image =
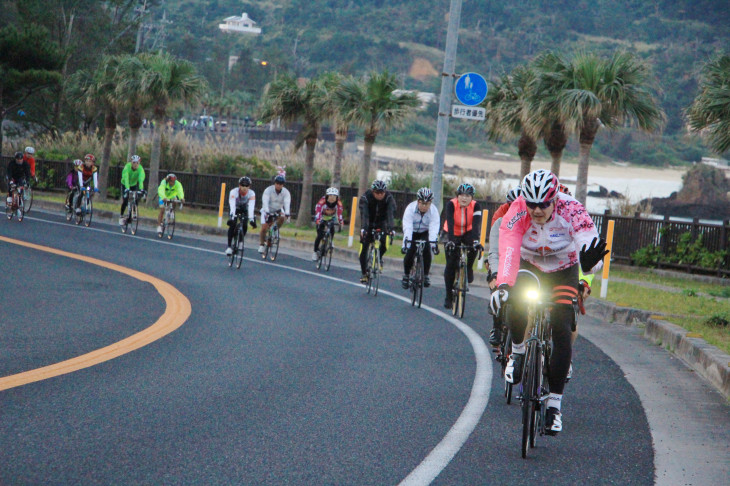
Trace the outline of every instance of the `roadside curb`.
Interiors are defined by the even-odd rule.
[[[656,317],[656,313],[642,310],[618,306],[613,303],[602,301],[598,299],[591,299],[586,304],[586,310],[594,317],[608,321],[634,326],[644,327],[644,337],[654,343],[660,345],[681,359],[706,380],[730,401],[730,356],[717,348],[708,344],[704,339],[674,324]]]

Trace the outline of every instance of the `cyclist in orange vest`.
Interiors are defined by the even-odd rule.
[[[446,295],[444,308],[452,308],[452,289],[459,258],[459,253],[456,249],[457,244],[464,244],[472,247],[467,254],[467,272],[468,282],[472,283],[474,278],[473,271],[473,266],[477,253],[481,248],[479,238],[481,227],[481,205],[474,199],[475,189],[471,184],[464,183],[457,187],[457,196],[447,203],[445,209],[445,221],[443,229],[448,241],[445,245],[446,266],[444,272]]]

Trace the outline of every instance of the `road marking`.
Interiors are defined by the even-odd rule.
[[[467,337],[475,354],[476,366],[474,379],[470,396],[461,414],[444,437],[421,462],[399,485],[429,485],[445,468],[461,448],[475,428],[488,404],[492,379],[492,360],[491,353],[481,336],[466,324],[446,313],[425,305],[420,308],[440,317],[453,325]],[[275,264],[276,267],[306,274],[362,288],[362,284],[307,270]],[[137,238],[141,241],[153,242],[182,248],[211,253],[222,256],[223,252],[162,240],[143,238]],[[410,304],[410,299],[380,288],[379,294],[383,294]],[[83,228],[84,229],[122,236],[133,237],[130,235],[94,228]],[[247,261],[268,266],[268,261],[257,258],[243,257]],[[38,219],[38,221],[66,226],[62,223]]]
[[[86,262],[126,274],[141,281],[151,283],[165,300],[166,308],[162,316],[151,326],[131,336],[110,345],[76,357],[47,366],[0,378],[0,391],[73,372],[110,360],[140,348],[157,340],[179,328],[188,318],[191,313],[191,305],[189,300],[173,286],[161,280],[144,273],[97,259],[31,243],[0,236],[0,241],[22,246]]]

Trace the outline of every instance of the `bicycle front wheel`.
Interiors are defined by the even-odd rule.
[[[132,235],[136,235],[138,227],[138,222],[139,218],[138,213],[138,207],[136,203],[131,209],[130,213],[131,221],[129,224],[131,225],[131,233]]]
[[[241,228],[239,228],[237,239],[237,243],[235,247],[236,263],[237,270],[241,268],[244,253],[245,241],[245,237]]]
[[[379,284],[379,280],[382,270],[380,263],[380,252],[378,248],[374,253],[374,258],[373,267],[374,271],[373,280],[374,296],[378,296]]]
[[[501,360],[502,377],[504,378],[504,376],[508,359],[512,351],[511,341],[511,331],[507,330],[507,332],[503,334],[504,338],[501,347],[502,348],[500,362]],[[512,399],[513,384],[508,382],[504,379],[505,386],[505,393],[506,403],[509,405]]]
[[[375,255],[374,257],[375,252],[373,247],[371,246],[369,250],[367,262],[367,267],[366,272],[367,278],[366,289],[368,294],[370,294],[372,289],[373,282],[375,270],[374,267]]]
[[[25,213],[27,213],[31,210],[33,202],[33,193],[32,189],[29,185],[26,190],[24,195],[25,201]]]
[[[320,243],[320,248],[317,259],[316,264],[316,268],[319,270],[322,266],[324,262],[326,252],[325,249],[327,248],[328,240],[328,236],[325,236]]]
[[[93,203],[91,197],[85,198],[83,215],[84,225],[87,227],[89,227],[91,223],[93,214]]]
[[[536,345],[532,341],[528,346],[523,365],[522,388],[522,437],[521,452],[522,458],[526,458],[528,450],[531,445],[534,447],[534,431],[535,408],[537,397],[535,391]]]
[[[175,228],[175,215],[174,211],[170,211],[166,227],[167,235],[167,240],[171,240],[174,234]]]
[[[236,260],[236,254],[238,246],[238,234],[236,233],[233,237],[232,244],[231,249],[232,247],[232,253],[228,256],[229,262],[228,264],[230,268],[233,268],[233,266]]]
[[[25,211],[24,204],[24,198],[19,196],[17,198],[18,203],[17,205],[18,209],[17,210],[17,218],[18,222],[22,222],[24,218]]]
[[[278,253],[280,236],[278,227],[274,229],[272,236],[270,259],[272,262],[276,260]]]
[[[333,246],[332,237],[330,237],[328,244],[326,248],[325,263],[325,271],[329,271],[331,264],[332,257],[333,253]]]
[[[74,215],[73,208],[73,199],[72,197],[68,208],[66,208],[65,213],[66,221],[70,222]]]
[[[12,204],[8,204],[6,200],[6,216],[8,220],[11,220],[13,216],[14,210],[13,211],[13,206]]]

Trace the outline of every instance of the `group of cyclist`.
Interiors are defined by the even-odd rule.
[[[487,280],[492,293],[489,305],[494,324],[488,341],[495,347],[502,341],[502,310],[507,303],[511,308],[507,324],[512,336],[512,349],[505,371],[505,380],[514,385],[520,382],[525,351],[525,336],[528,318],[521,290],[531,283],[517,271],[525,268],[538,277],[542,287],[550,290],[553,351],[550,358],[548,380],[550,392],[546,402],[546,433],[554,435],[562,430],[562,400],[565,385],[572,369],[572,347],[577,331],[574,305],[577,298],[589,296],[592,274],[601,268],[603,258],[608,252],[605,241],[600,238],[589,214],[552,172],[540,169],[527,174],[518,186],[509,190],[506,196],[507,202],[495,212],[490,231]],[[451,308],[453,282],[461,248],[466,248],[468,283],[474,280],[473,264],[482,248],[480,242],[482,212],[472,184],[464,183],[458,186],[455,197],[447,202],[444,212],[443,236],[446,261],[444,272],[445,296],[444,307]],[[416,241],[424,241],[424,287],[429,287],[432,255],[438,253],[440,214],[433,202],[434,193],[424,186],[403,213],[403,288],[408,288],[410,271],[414,261]],[[366,263],[369,247],[377,236],[381,241],[381,257],[387,250],[387,237],[394,235],[396,204],[384,181],[377,179],[359,199],[361,248],[359,256],[363,283],[367,283]],[[261,200],[261,228],[258,251],[263,254],[265,233],[275,220],[280,227],[290,218],[291,195],[285,186],[285,175],[281,172],[264,191]],[[225,253],[230,256],[232,239],[237,220],[243,220],[244,235],[248,224],[257,227],[254,213],[256,198],[251,179],[245,175],[229,193],[228,243]],[[319,258],[319,245],[331,221],[343,226],[343,208],[338,189],[331,186],[315,206],[315,222],[317,232],[312,259]],[[78,211],[80,189],[92,185],[98,192],[98,175],[94,154],[87,154],[83,160],[76,159],[66,181],[69,190],[66,207]],[[145,173],[139,156],[133,155],[122,171],[122,202],[119,225],[124,225],[124,214],[131,191],[144,192]],[[34,148],[26,147],[25,153],[17,152],[7,168],[8,185],[25,185],[35,174]],[[184,200],[184,190],[174,174],[168,174],[158,188],[160,212],[158,218],[160,233],[165,202],[173,199]]]
[[[528,317],[521,290],[532,282],[518,275],[518,269],[527,269],[539,278],[543,288],[550,291],[553,350],[548,367],[549,396],[546,401],[546,434],[555,435],[562,431],[562,400],[565,386],[572,372],[572,346],[577,334],[575,304],[579,297],[589,296],[593,272],[601,269],[603,257],[608,253],[605,241],[600,238],[593,222],[583,205],[571,196],[569,191],[552,172],[540,169],[527,174],[518,186],[507,192],[507,201],[494,215],[490,238],[488,283],[493,292],[489,303],[495,327],[490,332],[490,344],[497,346],[502,341],[503,307],[509,303],[511,308],[507,324],[512,334],[512,349],[505,372],[505,379],[514,385],[520,382],[525,351],[525,338]],[[474,199],[475,189],[470,183],[458,185],[456,197],[448,201],[444,210],[443,236],[446,261],[444,272],[445,296],[444,307],[452,308],[452,290],[460,248],[467,248],[467,282],[474,281],[473,265],[481,246],[481,206]],[[424,252],[424,287],[430,286],[431,253],[438,253],[439,211],[433,204],[433,192],[427,187],[419,189],[416,200],[408,205],[403,215],[403,245],[401,251],[405,254],[402,287],[408,288],[410,271],[414,261],[415,241],[425,241],[429,250]],[[395,200],[383,181],[377,179],[359,200],[361,219],[361,282],[367,283],[366,257],[376,229],[380,230],[381,254],[386,252],[386,236],[394,234]]]

